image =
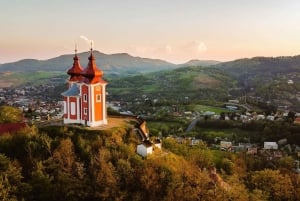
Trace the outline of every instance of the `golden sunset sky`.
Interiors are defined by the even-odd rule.
[[[175,63],[182,63],[192,59],[210,59],[226,61],[247,57],[262,56],[291,56],[300,54],[300,0],[162,0],[92,0],[86,1],[74,0],[0,0],[0,7],[0,63],[5,63],[27,58],[40,59],[47,59],[64,54],[73,54],[76,42],[79,52],[88,51],[90,47],[84,38],[94,41],[94,49],[107,54],[126,52],[134,56],[162,59]]]

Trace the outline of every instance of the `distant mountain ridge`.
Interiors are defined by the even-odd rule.
[[[212,67],[216,68],[222,71],[238,80],[246,86],[249,85],[256,85],[258,82],[263,83],[271,81],[277,77],[284,76],[293,73],[300,73],[300,55],[295,56],[267,57],[260,57],[248,58],[240,59],[228,62],[224,62],[213,66]]]
[[[200,60],[195,59],[191,60],[185,63],[181,64],[178,64],[183,67],[186,66],[208,66],[215,65],[221,63],[220,61],[212,60]]]
[[[92,51],[96,59],[97,66],[102,69],[105,73],[112,74],[123,74],[121,73],[130,74],[153,72],[163,70],[174,69],[179,67],[188,66],[204,66],[213,65],[219,63],[218,61],[208,60],[192,60],[186,63],[177,65],[163,60],[138,57],[132,56],[126,53],[109,54],[105,54],[98,51]],[[64,72],[72,66],[74,54],[66,54],[68,55],[63,55],[53,58],[45,60],[29,59],[25,59],[15,62],[0,64],[0,72],[5,72],[9,71],[14,72],[24,72],[47,71],[60,71]],[[88,58],[91,52],[83,52],[78,54],[82,67],[85,68],[88,62]]]
[[[144,72],[150,72],[159,70],[176,68],[176,65],[162,60],[156,59],[150,59],[138,57],[134,57],[126,53],[112,54],[105,54],[98,51],[92,51],[96,59],[97,66],[107,73],[112,73],[133,72],[137,71]],[[10,71],[15,72],[23,72],[46,71],[65,71],[71,67],[73,63],[74,53],[69,55],[63,55],[50,59],[46,60],[26,59],[15,62],[0,65],[0,72]],[[81,64],[83,68],[87,65],[90,52],[84,52],[78,54]]]

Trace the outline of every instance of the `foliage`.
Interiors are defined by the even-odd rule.
[[[0,199],[5,200],[73,200],[77,201],[84,200],[162,200],[166,201],[177,200],[242,200],[273,200],[277,198],[284,200],[296,200],[300,182],[291,174],[291,158],[284,158],[277,163],[280,170],[264,170],[264,163],[256,162],[257,158],[246,157],[242,154],[237,154],[209,149],[204,142],[191,146],[188,141],[179,142],[173,138],[164,138],[163,143],[163,148],[162,152],[154,151],[154,154],[144,159],[136,154],[136,146],[139,142],[131,126],[118,127],[107,130],[93,130],[77,127],[52,126],[38,129],[33,127],[29,130],[21,131],[13,135],[0,136]],[[173,122],[168,126],[176,126],[181,125]],[[260,170],[253,164],[261,164]],[[273,182],[279,183],[274,187]],[[151,125],[157,125],[158,121]]]
[[[207,120],[201,120],[198,121],[194,130],[197,134],[196,135],[197,137],[206,141],[209,143],[216,143],[216,137],[222,139],[226,139],[234,141],[243,142],[262,143],[266,141],[277,141],[281,139],[286,138],[288,143],[293,144],[300,139],[300,135],[299,133],[300,129],[300,125],[291,124],[287,121],[269,121],[265,120],[245,122],[237,121]]]
[[[262,191],[262,193],[268,195],[270,201],[271,200],[277,201],[284,200],[294,200],[294,189],[292,184],[291,179],[288,175],[282,174],[278,171],[280,170],[275,170],[265,169],[265,170],[254,172],[252,176],[251,177],[251,184],[253,185],[252,189],[258,189]]]
[[[21,111],[16,108],[8,106],[1,106],[0,109],[0,124],[3,123],[11,123],[20,122],[22,119],[22,111]]]

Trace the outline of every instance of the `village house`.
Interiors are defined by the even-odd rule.
[[[264,142],[264,149],[267,150],[277,150],[278,148],[278,144],[275,142]]]
[[[246,153],[250,155],[256,155],[258,152],[258,148],[256,147],[248,147]]]
[[[142,143],[138,145],[137,146],[137,154],[138,154],[143,157],[147,157],[147,156],[152,154],[155,147],[156,148],[161,149],[161,140],[158,138],[155,139],[154,142],[150,141],[149,138],[149,131],[146,125],[146,121],[139,117],[137,117],[138,125],[137,125],[135,130],[140,139],[140,140]]]
[[[220,141],[220,149],[223,151],[227,151],[231,149],[232,147],[232,142],[228,141]]]
[[[137,145],[137,153],[143,157],[147,157],[147,156],[152,154],[153,152],[153,143],[148,140],[145,141],[141,144]]]

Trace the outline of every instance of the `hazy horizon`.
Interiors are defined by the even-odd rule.
[[[43,1],[29,0],[22,4],[17,0],[2,0],[0,4],[2,11],[0,15],[0,22],[2,26],[0,41],[0,63],[14,62],[23,59],[49,59],[61,55],[74,53],[75,43],[79,52],[89,51],[90,46],[88,40],[94,40],[94,49],[107,54],[124,53],[145,58],[161,59],[174,63],[184,63],[193,59],[227,61],[242,58],[249,58],[257,56],[292,56],[300,54],[300,28],[298,24],[300,20],[300,2],[295,0],[284,1],[278,0],[230,0],[226,1],[218,0],[207,1],[199,0],[176,0],[172,1],[164,0],[155,0],[151,1],[139,0],[118,1],[92,0],[87,3],[80,1],[63,0]]]

